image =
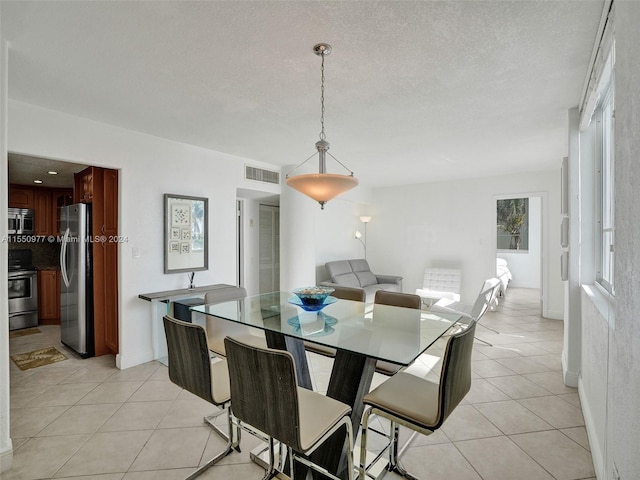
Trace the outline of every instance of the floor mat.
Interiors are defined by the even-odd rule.
[[[9,338],[13,338],[40,333],[42,332],[37,328],[27,328],[25,329],[15,330],[10,332],[9,334]]]
[[[11,358],[18,367],[22,370],[26,370],[43,366],[62,361],[67,360],[66,356],[54,347],[45,348],[21,354],[11,355]]]

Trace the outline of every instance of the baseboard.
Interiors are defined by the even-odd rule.
[[[564,320],[564,312],[562,311],[555,311],[549,310],[551,311],[547,311],[545,316],[543,317],[546,318],[556,320]]]
[[[9,438],[9,444],[8,448],[0,453],[0,473],[5,472],[11,469],[13,461],[13,452],[12,443]]]
[[[582,409],[583,416],[585,423],[585,427],[587,432],[592,459],[597,480],[604,480],[607,478],[604,474],[604,461],[603,446],[601,446],[598,438],[594,429],[594,424],[593,417],[589,403],[584,392],[584,388],[582,382],[578,381],[578,391]]]
[[[563,380],[565,385],[571,387],[578,387],[580,379],[579,372],[575,372],[568,370],[567,365],[564,349],[561,357],[563,376]]]
[[[136,353],[135,355],[123,355],[119,353],[116,357],[116,365],[119,369],[123,370],[129,368],[152,361],[154,358],[152,350],[149,349],[145,351]]]

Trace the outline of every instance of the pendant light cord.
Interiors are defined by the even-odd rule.
[[[321,126],[321,131],[319,137],[321,141],[326,141],[325,127],[324,123],[325,105],[325,95],[324,97],[325,87],[324,85],[325,81],[325,56],[331,51],[331,47],[327,45],[321,44],[315,47],[322,47],[316,50],[316,54],[321,55],[321,93],[320,97],[321,103],[321,114],[320,118]],[[315,151],[311,156],[296,166],[286,174],[285,178],[290,178],[291,174],[317,154]],[[349,175],[353,177],[354,173],[345,165],[329,152],[325,149],[324,151],[340,165],[349,172]]]
[[[321,102],[321,131],[319,136],[320,140],[326,140],[324,121],[325,106],[324,105],[324,84],[325,80],[324,69],[325,54],[323,50],[321,57],[322,58],[321,65],[321,98],[320,96]]]

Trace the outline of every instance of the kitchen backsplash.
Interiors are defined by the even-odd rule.
[[[39,269],[50,268],[59,268],[59,262],[60,250],[61,248],[60,243],[56,242],[49,243],[46,239],[44,242],[33,242],[29,243],[11,242],[7,245],[9,250],[18,249],[27,249],[32,251],[32,261],[34,266]]]

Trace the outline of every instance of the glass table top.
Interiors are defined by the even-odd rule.
[[[293,294],[288,292],[274,292],[223,303],[192,307],[191,311],[260,329],[302,339],[309,342],[351,352],[402,365],[409,365],[461,318],[459,314],[442,312],[437,313],[384,305],[367,305],[363,303],[340,299],[317,312],[305,312],[301,307],[289,302]]]

